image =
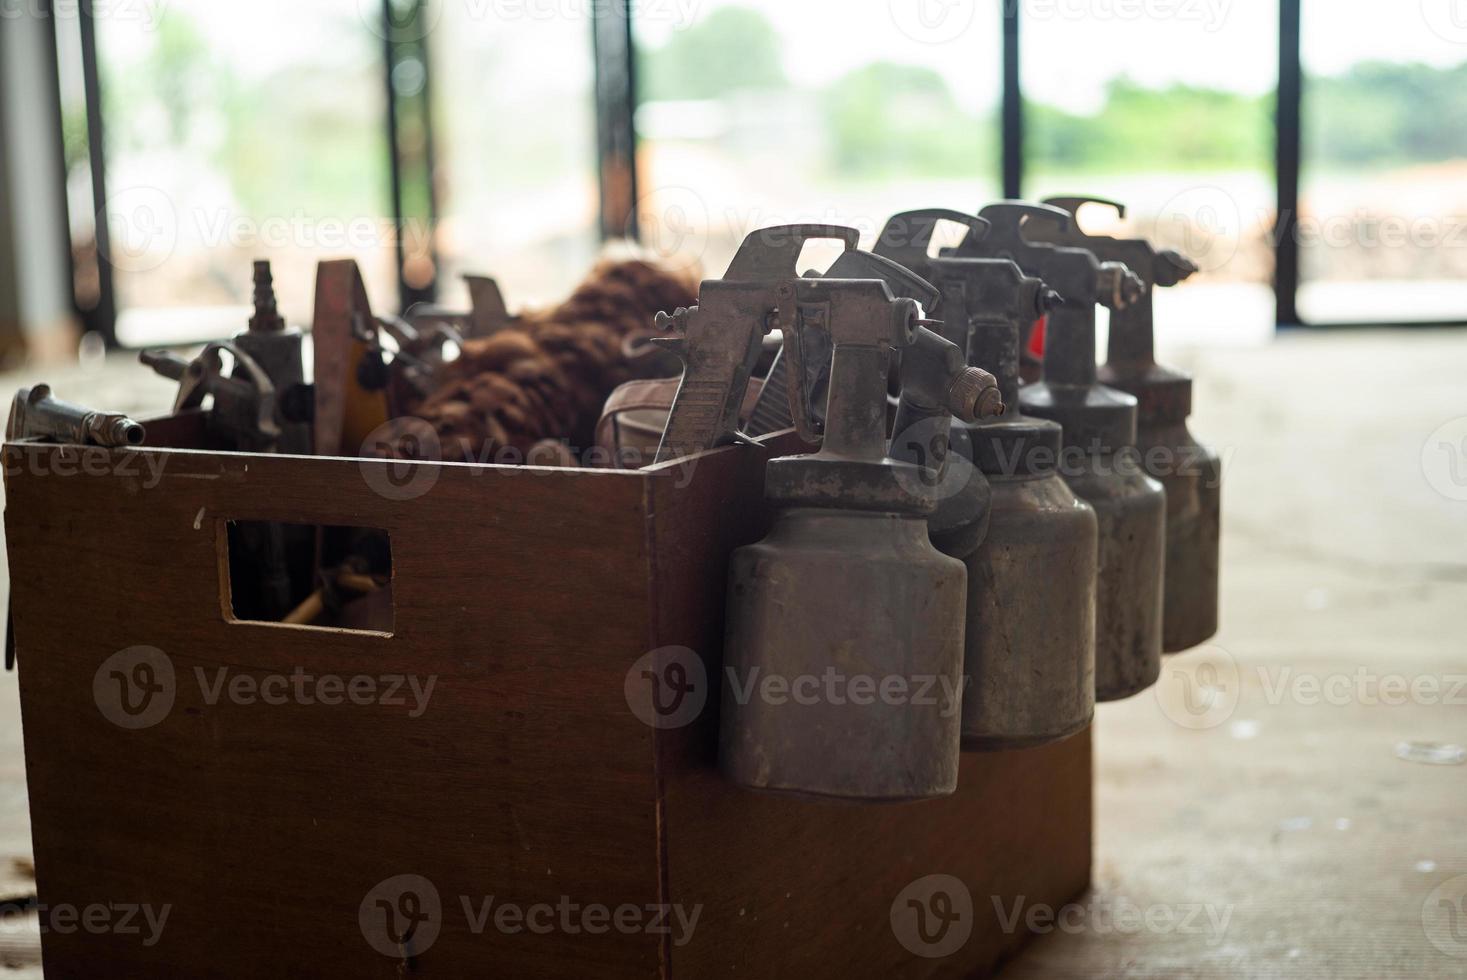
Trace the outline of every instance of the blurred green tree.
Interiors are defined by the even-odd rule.
[[[774,27],[756,10],[725,6],[712,11],[707,18],[675,34],[662,47],[642,52],[639,58],[640,98],[647,101],[713,99],[737,90],[780,90],[790,85],[782,67],[780,39]]]
[[[942,74],[926,67],[877,61],[847,74],[824,92],[822,103],[833,146],[833,166],[838,175],[855,176],[965,177],[992,167],[997,158],[993,125],[961,110]]]

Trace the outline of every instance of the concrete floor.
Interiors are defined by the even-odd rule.
[[[1179,353],[1172,362],[1199,372],[1194,430],[1225,456],[1223,629],[1209,646],[1170,660],[1157,689],[1098,712],[1095,889],[1004,971],[1010,978],[1467,977],[1467,764],[1449,748],[1467,746],[1467,656],[1462,628],[1467,602],[1467,333],[1403,332],[1287,337],[1266,348]],[[25,815],[14,675],[0,676],[0,888],[25,891]],[[168,388],[147,381],[141,394],[123,392],[142,372],[108,370],[77,388],[53,373],[59,392],[118,407],[161,405]],[[0,963],[26,926],[6,921],[0,930]],[[39,976],[30,962],[0,978]],[[1,392],[24,380],[0,379]]]

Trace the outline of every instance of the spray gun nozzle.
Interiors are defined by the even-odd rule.
[[[1109,309],[1117,311],[1126,309],[1141,299],[1146,289],[1145,283],[1122,262],[1102,262],[1100,266],[1098,281],[1099,301]]]
[[[1199,271],[1199,267],[1192,261],[1174,250],[1164,250],[1158,254],[1159,260],[1156,264],[1156,284],[1165,287],[1177,285]]]
[[[948,410],[962,421],[970,423],[1002,415],[1005,408],[997,380],[993,375],[979,368],[968,367],[953,380],[948,393]]]

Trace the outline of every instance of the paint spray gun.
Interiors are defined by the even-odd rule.
[[[934,489],[937,502],[927,521],[932,542],[943,554],[962,559],[976,551],[987,532],[992,493],[983,475],[965,462],[972,457],[967,441],[967,427],[974,419],[954,416],[947,406],[976,400],[978,420],[1002,415],[1004,402],[992,375],[967,363],[963,346],[945,336],[946,322],[934,318],[943,315],[943,294],[909,266],[882,255],[857,249],[842,253],[823,275],[832,279],[875,279],[885,282],[895,297],[916,300],[930,319],[923,322],[914,343],[902,352],[897,374],[901,388],[891,432],[891,457],[916,464]],[[814,410],[824,387],[806,408]],[[954,387],[974,386],[975,391],[954,391]]]
[[[766,469],[766,498],[780,508],[772,532],[760,542],[738,549],[731,558],[724,659],[726,669],[720,739],[720,764],[728,779],[747,788],[812,797],[874,802],[922,799],[950,794],[956,788],[959,742],[958,718],[966,573],[961,562],[937,552],[929,540],[926,518],[936,506],[935,494],[920,465],[890,457],[887,438],[887,380],[895,358],[927,340],[917,301],[894,297],[884,281],[867,279],[791,278],[775,285],[775,324],[784,334],[791,414],[800,433],[821,443],[818,453],[771,459]],[[995,407],[986,387],[954,371],[937,411],[974,420],[981,404]],[[767,678],[822,679],[813,698],[764,697]],[[820,362],[829,363],[823,423],[809,410],[808,383]],[[874,683],[884,690],[947,692],[931,698],[851,697],[841,686]]]
[[[1165,546],[1165,493],[1161,485],[1145,474],[1136,458],[1137,404],[1135,397],[1099,383],[1096,365],[1096,304],[1121,312],[1144,296],[1146,284],[1121,262],[1102,262],[1088,249],[1033,242],[1025,233],[1030,223],[1042,222],[1068,230],[1072,217],[1061,209],[1020,202],[1000,202],[979,211],[994,225],[986,240],[965,239],[954,254],[1012,258],[1027,274],[1041,277],[1062,295],[1066,303],[1049,315],[1042,380],[1020,389],[1022,413],[1060,423],[1063,433],[1061,474],[1075,494],[1094,508],[1098,524],[1095,672],[1097,700],[1108,701],[1130,697],[1155,683],[1160,671],[1163,567]]]
[[[1062,304],[1058,293],[1008,260],[929,256],[935,226],[947,221],[980,238],[989,232],[987,220],[944,209],[926,209],[893,216],[875,247],[920,271],[943,293],[944,331],[967,350],[969,362],[993,371],[1009,412],[965,427],[973,466],[985,476],[994,494],[989,533],[975,553],[966,558],[968,577],[962,734],[965,750],[997,750],[1036,746],[1074,734],[1090,723],[1094,706],[1094,624],[1096,561],[1096,521],[1093,509],[1077,498],[1057,473],[1062,431],[1055,422],[1024,416],[1019,407],[1020,337],[1031,322]]]
[[[673,334],[652,341],[682,359],[684,369],[655,460],[660,462],[729,444],[738,438],[739,415],[750,377],[762,352],[764,336],[773,329],[779,284],[797,277],[796,266],[805,244],[812,240],[837,240],[848,250],[856,248],[859,235],[855,229],[825,225],[807,224],[768,227],[748,234],[722,278],[702,283],[697,306],[657,315],[656,325]]]
[[[1032,235],[1036,239],[1091,249],[1101,259],[1125,262],[1144,282],[1147,291],[1138,302],[1111,315],[1107,359],[1097,376],[1105,384],[1135,396],[1138,401],[1137,446],[1147,473],[1163,485],[1167,495],[1167,514],[1163,625],[1163,653],[1179,652],[1204,642],[1217,631],[1221,463],[1216,453],[1196,441],[1186,426],[1192,403],[1193,385],[1191,376],[1157,364],[1154,355],[1154,287],[1174,287],[1198,271],[1196,265],[1175,251],[1157,249],[1149,241],[1087,234],[1077,224],[1079,210],[1086,205],[1105,206],[1124,219],[1125,205],[1099,198],[1065,197],[1046,201],[1072,215],[1068,229],[1051,222],[1033,222]]]

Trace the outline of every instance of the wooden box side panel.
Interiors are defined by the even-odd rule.
[[[699,913],[691,941],[671,950],[671,977],[746,976],[954,978],[986,975],[1029,939],[1022,914],[1039,903],[1058,909],[1088,888],[1091,856],[1091,743],[1089,730],[1063,743],[1026,751],[963,756],[958,792],[948,799],[895,806],[841,806],[760,796],[735,789],[709,768],[691,769],[668,778],[665,804],[670,902]]]
[[[76,447],[7,445],[7,527],[40,901],[53,907],[128,904],[169,910],[161,935],[49,930],[43,939],[48,972],[58,976],[396,976],[404,957],[374,951],[366,934],[387,924],[368,896],[381,881],[409,873],[431,882],[439,916],[438,936],[410,938],[413,976],[657,976],[662,966],[658,941],[640,932],[539,934],[481,919],[486,907],[650,903],[658,900],[653,732],[627,709],[625,672],[647,643],[646,480],[640,475],[443,465],[411,499],[365,475],[380,463],[178,451],[107,454],[91,471],[81,467]],[[389,530],[393,552],[395,623],[390,637],[227,621],[220,595],[222,523],[230,518],[377,527]],[[113,655],[141,645],[161,651],[171,672],[164,715],[144,728],[116,724],[122,696],[148,713],[166,697]],[[324,704],[268,688],[267,680],[306,676],[373,679],[371,703]]]
[[[706,700],[691,721],[680,715],[659,732],[661,818],[665,831],[663,866],[667,901],[697,925],[663,940],[672,979],[718,976],[862,977],[967,977],[987,973],[1029,937],[1011,917],[1015,901],[1061,907],[1088,887],[1092,849],[1091,744],[1089,731],[1062,743],[1020,752],[963,755],[958,792],[948,799],[896,806],[840,806],[775,798],[734,789],[716,770],[725,570],[730,551],[765,534],[771,514],[762,502],[762,451],[741,447],[701,461],[718,479],[693,482],[703,492],[679,493],[656,481],[653,559],[656,645],[677,644],[694,650],[706,676]],[[940,916],[950,899],[965,917],[944,928]],[[912,900],[927,906],[921,933]]]

